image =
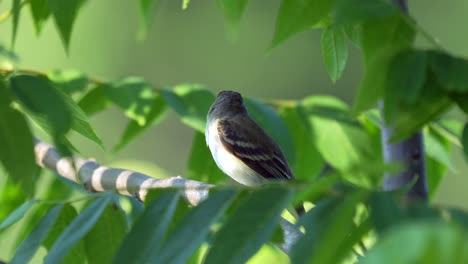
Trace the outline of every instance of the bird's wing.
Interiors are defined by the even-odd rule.
[[[223,119],[218,122],[218,131],[220,140],[228,151],[261,176],[269,180],[288,180],[295,179],[282,152],[275,142],[249,117],[238,119]]]

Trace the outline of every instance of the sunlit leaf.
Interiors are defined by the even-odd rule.
[[[48,78],[63,92],[70,95],[75,93],[82,92],[85,90],[89,82],[87,76],[82,73],[78,71],[72,70],[55,70],[48,73]]]

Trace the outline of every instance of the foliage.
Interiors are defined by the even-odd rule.
[[[365,71],[352,107],[333,97],[312,96],[296,101],[262,101],[246,97],[246,104],[252,116],[282,147],[298,179],[297,183],[267,186],[256,190],[221,187],[226,179],[213,162],[204,141],[206,113],[215,96],[202,85],[186,84],[163,88],[155,86],[140,77],[128,77],[108,82],[93,79],[77,71],[40,72],[0,69],[0,161],[9,177],[1,187],[0,236],[16,226],[24,226],[17,234],[17,250],[12,253],[11,263],[27,263],[42,246],[47,252],[44,263],[84,263],[180,263],[219,262],[242,263],[266,253],[272,259],[285,259],[284,254],[272,247],[279,242],[277,234],[281,213],[292,203],[311,202],[314,206],[292,224],[306,231],[292,247],[289,256],[292,263],[386,263],[391,259],[393,263],[466,263],[468,259],[468,212],[404,200],[404,190],[383,193],[379,188],[384,172],[402,169],[396,164],[385,164],[382,159],[379,127],[383,121],[395,128],[394,142],[423,129],[425,137],[429,192],[433,194],[447,169],[454,169],[449,153],[453,145],[462,146],[468,158],[468,125],[452,119],[458,129],[453,129],[441,115],[455,105],[468,114],[468,60],[450,54],[436,46],[426,51],[413,44],[417,35],[429,38],[409,16],[402,13],[398,7],[384,0],[283,0],[279,9],[271,49],[298,33],[307,30],[322,30],[322,48],[324,63],[332,81],[339,80],[347,64],[349,43],[355,44],[362,51]],[[66,156],[80,150],[69,142],[70,131],[75,131],[104,149],[103,143],[88,120],[90,116],[103,111],[114,104],[128,120],[128,124],[114,148],[117,152],[146,130],[164,121],[167,112],[174,110],[181,122],[194,129],[194,137],[186,177],[219,185],[212,190],[209,198],[196,207],[188,207],[177,190],[153,191],[144,207],[131,197],[130,209],[122,209],[124,202],[113,194],[87,194],[79,199],[69,198],[67,194],[82,187],[54,182],[49,188],[58,199],[35,193],[39,171],[34,160],[33,144],[36,137],[28,124],[35,123],[53,139],[55,145]],[[13,34],[11,38],[15,43],[20,14],[29,5],[37,34],[41,33],[43,22],[53,19],[67,53],[72,37],[73,25],[86,1],[33,0],[25,1],[13,0],[11,7]],[[219,4],[229,31],[234,33],[249,1],[220,0]],[[141,0],[138,7],[141,12],[141,37],[145,36],[159,4],[159,0]],[[1,47],[0,55],[14,62],[15,54]],[[379,99],[384,101],[382,118],[374,109]],[[322,173],[326,164],[334,169],[328,173]],[[189,1],[183,1],[183,9],[187,8]],[[84,199],[89,201],[84,207],[80,202]],[[26,197],[17,193],[20,187]]]

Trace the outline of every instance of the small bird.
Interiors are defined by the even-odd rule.
[[[258,186],[270,181],[284,181],[293,180],[294,176],[280,148],[268,134],[250,117],[244,104],[242,96],[239,93],[231,91],[222,91],[218,95],[215,101],[210,108],[207,117],[207,121],[205,133],[207,144],[218,167],[226,174],[238,182],[244,185],[253,187]]]

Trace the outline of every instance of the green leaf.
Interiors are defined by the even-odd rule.
[[[259,101],[255,99],[251,98],[245,98],[244,102],[249,114],[275,141],[280,147],[289,162],[292,163],[295,161],[294,150],[294,144],[288,127],[284,121],[274,109]]]
[[[30,200],[28,201],[27,201],[17,208],[6,217],[0,224],[0,231],[7,228],[22,219],[23,217],[29,209],[34,206],[37,202],[36,200]]]
[[[88,93],[81,98],[78,104],[81,109],[85,112],[85,114],[89,116],[95,114],[104,110],[110,106],[111,102],[107,97],[103,90],[102,90],[100,86],[97,86],[89,91]]]
[[[426,77],[427,54],[423,51],[411,50],[404,50],[394,56],[390,62],[388,69],[387,82],[386,80],[384,95],[384,117],[387,123],[393,123],[399,114],[399,110],[402,104],[410,105],[416,103],[421,93],[425,83]]]
[[[298,240],[292,250],[291,255],[291,261],[294,263],[340,263],[341,259],[351,252],[352,248],[362,237],[358,236],[348,237],[348,234],[354,229],[353,218],[355,214],[357,204],[365,198],[365,193],[361,192],[356,192],[345,199],[339,198],[332,198],[319,203],[305,215],[300,220],[299,224],[304,226],[306,230],[305,235]]]
[[[126,233],[126,225],[125,212],[121,210],[114,204],[109,204],[104,210],[94,226],[92,228],[84,237],[85,247],[88,263],[92,264],[94,263],[98,264],[103,263],[111,263],[112,259],[119,247]]]
[[[204,263],[208,264],[213,263],[244,263],[259,250],[264,243],[272,236],[278,224],[278,221],[281,213],[287,205],[293,193],[281,186],[267,186],[267,187],[259,189],[251,193],[233,212],[213,238],[213,243],[206,256]]]
[[[343,172],[346,180],[359,185],[369,187],[374,185],[373,179],[366,176],[353,168],[358,165],[378,162],[380,156],[377,152],[378,148],[370,145],[371,139],[370,137],[358,122],[350,118],[348,112],[348,107],[342,102],[332,97],[318,96],[305,98],[302,103],[307,124],[310,128],[311,132],[311,137],[314,141],[315,145],[322,156],[331,166]]]
[[[468,243],[466,231],[455,225],[437,221],[416,221],[393,229],[389,232],[385,234],[360,262],[365,264],[376,263],[384,264],[391,263],[425,263],[429,264],[444,263],[468,263]]]
[[[44,22],[46,22],[50,15],[50,10],[48,4],[48,0],[29,0],[29,4],[34,24],[36,32],[38,36],[41,32]]]
[[[203,182],[207,182],[211,184],[219,183],[224,181],[229,178],[218,168],[206,143],[205,135],[197,131],[196,131],[193,139],[192,146],[190,154],[187,165],[187,177],[194,180],[198,180]]]
[[[21,104],[28,110],[46,121],[51,128],[54,135],[63,135],[70,129],[72,122],[71,113],[62,95],[52,85],[47,78],[29,75],[15,75],[10,78],[10,87],[13,93]]]
[[[69,95],[76,93],[83,92],[86,88],[89,83],[88,77],[82,73],[78,71],[72,70],[55,70],[48,73],[48,78],[63,92]]]
[[[44,263],[60,263],[64,258],[68,254],[75,244],[81,240],[89,231],[94,225],[99,218],[106,207],[110,203],[111,196],[108,194],[97,199],[89,206],[82,211],[70,224],[57,239],[52,247],[44,261]]]
[[[438,51],[430,51],[430,65],[436,76],[436,78],[443,88],[445,90],[449,92],[455,92],[468,93],[468,60],[462,58],[458,58],[450,55],[446,53]]]
[[[133,226],[130,232],[125,238],[121,244],[121,246],[114,258],[113,263],[148,263],[153,252],[158,252],[163,243],[163,239],[174,213],[180,197],[179,193],[171,190],[163,192],[152,201],[148,205],[144,212],[139,218]]]
[[[450,93],[449,95],[450,97],[465,114],[468,114],[468,93]]]
[[[468,123],[466,123],[463,129],[463,130],[461,138],[462,143],[463,147],[464,155],[465,153],[465,158],[468,159]]]
[[[360,85],[354,104],[354,112],[357,113],[370,108],[374,106],[379,98],[383,95],[384,88],[387,80],[387,75],[389,64],[393,56],[402,50],[411,47],[415,37],[415,30],[407,22],[399,12],[379,19],[373,19],[362,23],[361,32],[361,41],[364,57],[365,69],[365,73]]]
[[[79,10],[86,0],[69,0],[65,1],[61,0],[48,0],[49,9],[53,15],[56,26],[59,32],[64,46],[67,53],[69,53],[69,44],[71,36],[73,25],[78,14]]]
[[[348,49],[344,34],[343,29],[339,28],[327,28],[322,34],[321,42],[322,46],[322,53],[325,65],[330,77],[333,82],[336,82],[341,76],[345,68],[348,57]]]
[[[303,111],[302,106],[299,104],[293,107],[286,107],[280,110],[280,114],[288,127],[294,144],[295,154],[294,153],[295,159],[293,163],[291,163],[291,167],[297,179],[302,179],[307,180],[317,177],[324,166],[324,161],[317,149],[314,143],[313,134],[310,128],[306,123],[305,118],[303,115]]]
[[[12,24],[13,28],[12,29],[12,46],[14,46],[16,38],[18,25],[19,23],[19,18],[21,7],[21,0],[13,0],[12,9],[11,9],[13,21]]]
[[[140,22],[139,30],[138,35],[139,39],[143,39],[145,38],[154,18],[154,16],[160,4],[160,0],[139,0]]]
[[[336,2],[333,0],[282,0],[282,2],[277,17],[275,31],[271,46],[272,48],[277,46],[295,34],[306,30],[312,27],[328,16]]]
[[[67,229],[71,223],[77,216],[78,214],[75,208],[69,204],[64,204],[62,209],[56,221],[43,242],[43,246],[50,252],[50,250],[54,245],[55,242],[65,229]],[[86,260],[84,245],[83,240],[79,240],[69,252],[66,256],[63,262],[73,264],[83,264]]]
[[[8,173],[16,182],[21,183],[23,190],[26,194],[31,195],[34,193],[34,182],[38,172],[35,160],[33,137],[24,116],[15,109],[10,108],[10,96],[4,82],[0,79],[0,147],[0,162]]]
[[[55,223],[64,205],[57,205],[47,211],[47,214],[42,217],[40,221],[29,234],[25,240],[21,244],[18,248],[13,258],[10,263],[13,264],[29,263],[29,262],[39,248],[49,232],[49,231]]]
[[[101,88],[107,97],[114,103],[124,111],[125,115],[134,120],[141,126],[143,126],[148,122],[147,117],[153,108],[155,97],[152,85],[140,78],[134,77],[130,77],[125,79],[111,83],[101,85]]]
[[[208,234],[212,225],[225,211],[232,201],[236,193],[234,190],[221,190],[220,192],[210,193],[209,198],[187,213],[174,228],[172,233],[168,234],[163,246],[159,252],[154,252],[153,254],[152,261],[159,263],[185,263],[192,254],[199,246]]]
[[[336,6],[336,10],[335,23],[341,25],[355,23],[360,22],[364,20],[368,20],[377,18],[389,15],[398,11],[395,5],[390,4],[383,0],[337,0]]]
[[[118,151],[121,149],[140,134],[148,128],[155,125],[159,124],[166,116],[168,107],[164,99],[160,94],[156,94],[156,95],[153,101],[153,105],[150,111],[145,118],[147,122],[141,127],[136,121],[132,120],[129,122],[122,136],[119,141],[114,148],[113,151]]]
[[[232,34],[236,34],[238,27],[239,22],[241,18],[247,4],[248,0],[218,0],[218,2],[223,12],[225,19],[228,31]]]
[[[370,215],[375,229],[379,234],[383,233],[391,227],[400,224],[404,219],[404,215],[403,211],[399,208],[396,199],[396,194],[392,192],[374,192],[369,198]]]
[[[453,171],[457,170],[456,169],[451,158],[451,154],[452,144],[448,139],[438,132],[431,128],[424,134],[424,143],[426,155],[426,163],[427,181],[429,192],[429,196],[432,197],[436,192],[438,186],[443,176],[447,173],[447,169],[449,168]]]
[[[199,85],[184,84],[174,87],[173,91],[163,90],[160,92],[168,104],[179,116],[181,118],[182,122],[202,133],[205,132],[206,118],[209,108],[215,99],[212,93]]]

